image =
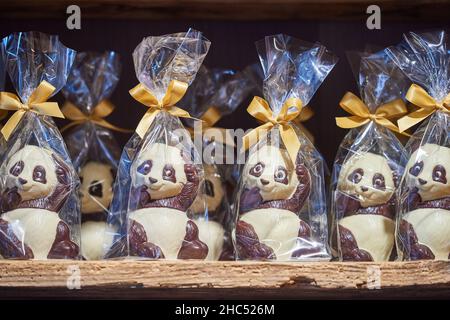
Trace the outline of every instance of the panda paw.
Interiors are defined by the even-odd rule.
[[[0,254],[3,258],[10,259],[30,259],[35,258],[31,248],[17,238],[13,231],[9,226],[8,222],[0,218]]]
[[[311,183],[310,182],[310,178],[308,170],[304,165],[300,164],[299,163],[296,167],[296,173],[299,183],[303,185]]]
[[[339,234],[342,257],[343,261],[373,261],[372,256],[366,251],[359,248],[357,243],[351,231],[346,228],[339,225]]]
[[[198,183],[199,177],[198,179],[198,174],[196,166],[193,164],[185,164],[184,167],[185,172],[186,176],[188,182],[197,183]]]
[[[275,259],[276,256],[272,248],[260,242],[258,237],[252,225],[243,221],[239,221],[236,226],[236,234],[237,250],[239,258],[257,260],[264,260]]]
[[[66,223],[62,221],[58,223],[55,240],[49,253],[47,257],[49,259],[76,259],[79,254],[79,246],[70,240],[70,230]]]
[[[206,258],[209,250],[208,246],[199,239],[199,233],[197,225],[193,221],[189,220],[186,225],[186,234],[182,246],[179,251],[178,255],[178,259],[197,259],[202,260]]]
[[[410,257],[408,259],[415,260],[431,260],[435,258],[435,257],[431,249],[424,245],[419,244],[417,236],[412,225],[405,220],[402,220],[400,224],[399,230],[400,238],[400,245],[405,255]]]

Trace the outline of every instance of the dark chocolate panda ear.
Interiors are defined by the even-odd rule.
[[[71,176],[69,167],[67,166],[65,162],[53,153],[52,152],[52,157],[55,163],[56,168],[55,171],[57,178],[58,182],[61,184],[65,185],[69,185],[71,182]]]

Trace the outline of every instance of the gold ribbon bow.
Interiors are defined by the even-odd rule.
[[[47,102],[48,99],[56,89],[51,84],[43,80],[36,89],[31,94],[26,103],[22,103],[20,99],[16,94],[7,92],[0,92],[0,109],[7,110],[17,110],[10,118],[1,130],[2,135],[8,140],[10,136],[26,112],[33,112],[37,114],[61,118],[65,118],[60,109],[57,102]]]
[[[189,84],[176,80],[172,80],[169,85],[165,94],[162,100],[158,101],[154,94],[141,83],[129,91],[130,95],[136,100],[145,105],[149,108],[139,123],[136,129],[137,133],[142,139],[155,118],[157,114],[163,110],[177,117],[192,118],[188,112],[174,105],[184,96]]]
[[[390,119],[404,115],[407,111],[406,105],[404,103],[400,98],[380,106],[376,109],[375,113],[371,113],[366,104],[358,97],[351,92],[347,92],[341,100],[340,105],[343,109],[353,116],[341,117],[336,117],[336,123],[339,127],[348,129],[359,127],[371,121],[372,121],[395,132],[399,132],[398,128]]]
[[[92,114],[88,115],[85,114],[71,102],[66,101],[62,108],[62,112],[66,118],[72,121],[61,129],[61,133],[72,127],[79,124],[90,121],[91,122],[102,127],[115,131],[126,133],[133,131],[131,130],[121,128],[114,125],[105,120],[104,118],[110,115],[114,110],[115,106],[111,102],[107,100],[103,100],[94,108]]]
[[[267,101],[260,97],[254,97],[252,101],[247,109],[248,113],[258,120],[264,123],[263,124],[252,130],[243,137],[244,148],[247,149],[258,141],[262,134],[273,128],[275,126],[279,126],[280,134],[282,140],[285,145],[291,159],[295,163],[300,144],[296,133],[290,123],[290,121],[294,120],[301,112],[303,105],[302,101],[298,98],[290,98],[286,100],[277,116],[274,115]],[[293,112],[288,113],[290,108],[296,108]]]
[[[439,110],[450,114],[450,92],[440,103],[433,98],[421,87],[413,83],[406,94],[406,99],[412,103],[420,108],[419,110],[412,112],[398,120],[399,129],[402,132],[407,129],[422,121],[435,112]]]

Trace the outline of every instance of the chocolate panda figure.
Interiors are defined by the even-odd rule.
[[[307,254],[312,248],[300,248],[299,240],[307,241],[311,240],[311,229],[308,223],[299,218],[299,213],[306,202],[310,193],[311,179],[307,168],[302,164],[300,154],[297,157],[295,165],[290,161],[287,151],[271,145],[265,145],[250,155],[242,173],[241,181],[244,189],[240,196],[238,218],[234,237],[238,259],[267,260],[288,260]]]
[[[230,214],[227,204],[226,186],[220,173],[217,167],[213,165],[204,164],[205,180],[204,178],[203,194],[199,194],[190,208],[195,215],[202,217],[205,211],[204,203],[206,202],[208,216],[206,220],[202,218],[195,220],[200,232],[200,239],[208,244],[209,252],[206,260],[234,260],[234,255],[232,245],[230,241],[225,241],[230,238],[230,232],[223,227],[230,224]]]
[[[71,241],[69,226],[59,218],[58,213],[65,203],[73,188],[71,172],[69,168],[61,158],[51,151],[37,146],[27,145],[13,154],[7,161],[4,171],[4,183],[1,195],[0,236],[0,254],[3,258],[10,259],[74,259],[78,257],[79,251],[78,245]]]
[[[152,143],[141,150],[131,166],[131,176],[132,182],[131,201],[136,204],[136,210],[128,213],[128,236],[130,255],[156,259],[164,258],[169,259],[206,259],[209,250],[207,244],[200,240],[199,229],[194,221],[189,218],[186,212],[193,202],[198,192],[200,180],[199,173],[194,163],[179,148],[162,143]]]
[[[350,157],[342,166],[338,179],[335,200],[339,244],[341,259],[345,261],[387,261],[392,259],[395,254],[395,228],[396,198],[395,193],[401,173],[397,166],[389,161],[383,156],[369,152],[359,152]]]
[[[89,260],[98,260],[102,258],[104,246],[110,247],[113,240],[113,233],[106,223],[106,214],[112,198],[115,172],[111,165],[95,161],[89,161],[80,169],[79,176],[81,184],[80,191],[82,220],[81,231],[81,252],[84,259]]]
[[[405,172],[406,193],[408,197],[403,203],[402,216],[399,225],[398,239],[399,246],[408,260],[430,259],[445,260],[450,259],[450,148],[433,144],[427,143],[416,150],[411,156]]]

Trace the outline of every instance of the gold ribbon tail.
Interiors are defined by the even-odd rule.
[[[399,127],[400,133],[424,120],[438,110],[448,113],[450,113],[450,94],[447,95],[442,102],[438,102],[432,97],[421,87],[413,83],[406,94],[406,99],[412,103],[420,108],[420,109],[409,114],[403,117],[397,121]]]

